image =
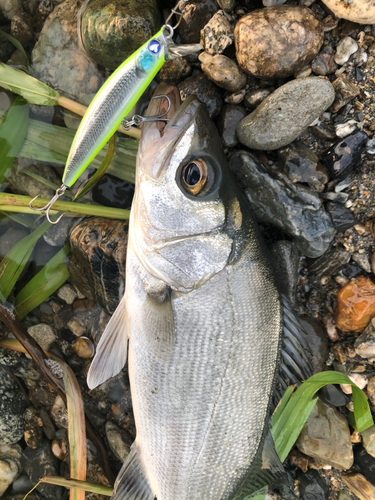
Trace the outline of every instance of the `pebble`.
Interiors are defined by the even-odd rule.
[[[293,80],[281,86],[269,96],[248,116],[241,121],[237,129],[237,135],[241,143],[252,149],[267,150],[273,150],[289,144],[294,140],[317,118],[332,104],[335,96],[333,87],[329,81],[316,77],[308,77],[308,78]]]
[[[29,327],[27,330],[30,336],[46,351],[48,351],[52,345],[57,339],[57,338],[52,327],[48,324],[43,323],[39,323],[39,324]]]
[[[375,425],[373,425],[361,433],[363,442],[363,445],[365,449],[368,454],[375,458]]]
[[[324,480],[320,475],[317,470],[309,470],[305,473],[298,472],[297,476],[298,482],[299,498],[302,500],[328,500],[330,491],[328,486]]]
[[[219,9],[215,0],[192,0],[184,6],[184,12],[179,27],[179,37],[176,38],[177,43],[189,44],[190,43],[200,43],[200,35],[201,31]]]
[[[325,76],[333,73],[337,70],[337,65],[334,60],[334,55],[332,47],[328,44],[313,60],[311,64],[312,71],[317,75]]]
[[[337,136],[341,138],[343,138],[353,133],[357,128],[358,122],[352,119],[344,123],[335,124],[335,131]]]
[[[353,261],[359,265],[362,269],[369,273],[371,272],[371,267],[370,262],[368,257],[366,253],[361,253],[355,252],[352,256]]]
[[[360,276],[354,279],[340,290],[337,296],[336,321],[337,327],[346,332],[348,331],[361,332],[375,315],[375,285],[370,279],[364,276]]]
[[[84,7],[80,21],[80,35],[83,46],[88,55],[98,64],[111,70],[115,69],[160,29],[160,15],[156,0],[144,0],[140,3],[136,0],[92,0]]]
[[[347,475],[343,475],[341,478],[343,482],[356,497],[360,500],[375,500],[375,487],[369,482],[367,480],[362,474],[356,473],[352,473]]]
[[[233,104],[225,104],[219,116],[216,121],[216,124],[224,147],[233,147],[237,145],[238,141],[236,134],[236,129],[239,122],[243,117],[247,114],[245,109],[241,106]]]
[[[350,396],[344,393],[337,386],[332,384],[328,384],[322,388],[319,392],[319,398],[325,403],[332,406],[337,407],[342,407],[347,405],[351,399]]]
[[[375,408],[375,376],[374,376],[369,379],[369,380],[367,388],[367,392],[369,397],[369,399],[373,407]]]
[[[104,81],[103,77],[95,65],[82,51],[78,50],[77,13],[79,6],[76,0],[66,0],[55,8],[46,21],[32,52],[32,58],[33,76],[64,93],[88,105]]]
[[[364,24],[368,25],[371,24],[375,24],[375,12],[373,0],[351,0],[350,2],[346,2],[339,0],[323,0],[324,4],[333,12],[333,14],[339,18],[346,19],[355,23]]]
[[[229,104],[237,104],[241,103],[244,99],[246,91],[246,89],[242,89],[239,91],[225,96],[224,101],[225,102]]]
[[[355,465],[359,467],[360,471],[364,474],[367,479],[375,485],[375,458],[366,452],[366,450],[362,446],[358,446],[354,448],[354,455]]]
[[[80,357],[84,359],[88,359],[92,357],[93,357],[95,350],[94,346],[92,342],[89,338],[81,336],[81,337],[77,338],[72,344],[72,348],[75,353],[76,354]]]
[[[290,182],[285,176],[278,175],[269,171],[267,166],[263,164],[248,152],[241,151],[233,154],[229,163],[231,171],[242,188],[259,222],[267,222],[277,227],[292,237],[295,244],[302,254],[313,258],[322,255],[328,248],[334,236],[335,232],[331,220],[324,210],[320,200],[317,195],[304,186]]]
[[[365,148],[368,138],[365,132],[358,131],[348,136],[336,144],[325,151],[321,155],[321,162],[326,168],[331,179],[337,180],[341,180],[347,177],[360,165],[361,155]]]
[[[220,8],[224,10],[226,12],[232,12],[236,4],[236,0],[217,0],[217,2]]]
[[[219,114],[222,108],[222,90],[217,87],[213,82],[208,79],[206,75],[202,74],[198,74],[190,77],[185,80],[178,85],[182,102],[190,95],[196,95],[199,101],[205,104],[209,115],[211,119],[216,118]]]
[[[345,64],[349,59],[351,55],[355,53],[358,49],[358,44],[353,38],[349,37],[343,37],[339,42],[336,47],[336,53],[334,57],[336,64],[341,65]]]
[[[52,407],[50,412],[52,418],[54,422],[58,428],[67,429],[68,429],[68,415],[67,411],[66,406],[63,400],[60,396],[56,396]]]
[[[297,297],[296,295],[299,278],[298,273],[300,254],[297,248],[291,241],[285,240],[280,240],[271,245],[271,262],[274,263],[274,275],[278,285],[279,292],[286,297],[289,303],[294,307],[297,303]]]
[[[244,101],[245,101],[245,106],[252,109],[256,108],[264,99],[270,95],[271,91],[271,90],[267,88],[268,89],[259,89],[250,91],[246,93]]]
[[[77,294],[75,290],[72,285],[67,284],[63,284],[59,289],[57,293],[57,296],[61,299],[68,304],[73,304],[73,303],[77,297]]]
[[[201,32],[201,43],[207,53],[212,55],[216,54],[220,54],[229,46],[233,43],[233,27],[231,23],[231,17],[222,10],[219,10],[210,20],[206,25]]]
[[[24,428],[23,423],[23,414],[25,403],[22,393],[18,385],[8,373],[6,369],[0,366],[0,443],[5,444],[16,444],[23,436],[23,432]]]
[[[361,335],[355,340],[354,347],[357,354],[363,358],[367,359],[368,358],[375,358],[375,318],[373,318],[366,327]]]
[[[19,475],[21,471],[21,465],[20,462],[22,449],[19,445],[14,445],[0,444],[0,498],[7,489]]]
[[[124,463],[128,456],[130,452],[130,448],[132,444],[133,439],[127,432],[116,425],[112,421],[107,421],[105,425],[105,431],[109,446],[112,451],[118,460],[122,463]]]
[[[220,87],[230,92],[236,92],[246,85],[246,75],[240,70],[235,62],[227,57],[219,54],[213,56],[203,51],[199,56],[199,60],[202,62],[201,67],[203,71],[208,77],[211,80]]]
[[[368,381],[367,377],[359,373],[353,373],[349,375],[348,376],[348,377],[355,385],[361,389],[365,388],[368,382]],[[352,394],[352,386],[349,384],[341,384],[340,386],[345,394]]]
[[[349,81],[347,77],[343,74],[340,74],[337,79],[332,82],[335,92],[335,97],[334,101],[332,105],[329,109],[332,113],[335,113],[357,96],[358,96],[360,92],[357,86]]]
[[[351,211],[340,203],[331,202],[327,202],[325,205],[326,210],[330,216],[334,226],[337,232],[344,232],[354,226],[356,221],[355,217]]]
[[[185,57],[178,57],[171,60],[166,61],[160,70],[158,74],[161,80],[172,80],[178,82],[188,77],[192,73],[192,68],[190,64]]]
[[[43,433],[42,429],[43,423],[36,409],[30,406],[25,411],[23,415],[24,421],[24,438],[26,443],[29,447],[34,449],[38,447],[42,441]]]
[[[271,79],[288,77],[296,73],[308,64],[317,54],[323,42],[324,33],[322,25],[314,15],[311,10],[305,7],[287,5],[283,6],[268,7],[250,12],[244,16],[237,22],[234,32],[234,37],[236,48],[236,56],[240,67],[257,78]]]
[[[336,409],[318,400],[299,436],[296,443],[298,449],[303,453],[311,457],[324,463],[340,469],[349,469],[353,463],[353,454],[348,423],[345,417],[340,414]]]

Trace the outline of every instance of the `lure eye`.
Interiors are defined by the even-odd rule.
[[[208,175],[208,170],[207,165],[202,159],[198,159],[188,163],[182,168],[181,173],[181,183],[184,190],[193,195],[197,195],[201,193],[205,188],[207,183]]]

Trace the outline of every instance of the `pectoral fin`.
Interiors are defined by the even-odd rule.
[[[128,331],[128,321],[125,300],[125,295],[117,307],[108,324],[97,346],[96,353],[89,370],[87,378],[88,388],[93,389],[110,378],[118,374],[126,363],[127,357]]]

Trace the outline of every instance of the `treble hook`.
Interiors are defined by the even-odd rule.
[[[28,207],[34,211],[45,211],[45,214],[48,221],[52,224],[56,224],[60,221],[64,214],[63,214],[55,221],[50,220],[50,216],[49,212],[52,207],[53,204],[63,195],[68,186],[64,184],[62,184],[56,191],[54,196],[51,199],[44,207],[40,208],[33,208],[32,204],[38,197],[38,195],[31,200]]]
[[[124,130],[129,130],[132,125],[138,126],[146,122],[161,121],[166,123],[170,120],[162,117],[168,114],[171,108],[171,101],[167,95],[161,95],[157,96],[154,96],[153,99],[156,99],[164,97],[168,100],[168,107],[166,111],[161,115],[155,116],[144,117],[140,115],[134,115],[130,121],[124,119],[121,124]]]

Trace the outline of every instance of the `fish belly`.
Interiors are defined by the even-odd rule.
[[[144,305],[147,299],[142,282],[145,272],[130,250],[127,265],[127,292],[131,301],[129,355],[129,372],[137,433],[136,442],[144,469],[152,490],[158,500],[219,500],[230,499],[249,468],[259,447],[268,413],[268,408],[278,357],[281,322],[281,311],[279,299],[272,277],[264,261],[250,261],[245,257],[234,265],[229,265],[200,288],[185,294],[172,292],[170,308],[173,319],[174,336],[169,356],[159,354],[157,343],[164,334],[161,330],[167,322]]]

